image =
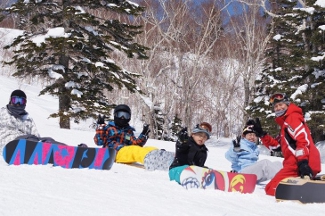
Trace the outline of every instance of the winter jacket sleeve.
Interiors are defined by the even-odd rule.
[[[96,145],[105,147],[106,146],[106,142],[107,142],[106,136],[105,134],[108,127],[106,124],[100,124],[102,125],[98,125],[96,131],[94,138],[94,142]]]
[[[309,146],[311,145],[312,139],[308,128],[301,116],[294,113],[293,113],[287,117],[284,123],[284,127],[286,139],[288,140],[292,140],[292,142],[289,141],[291,145],[291,146],[295,151],[295,155],[298,161],[304,160],[308,160],[309,156]]]
[[[178,140],[176,142],[176,147],[177,151],[181,152],[179,153],[186,152],[188,151],[190,147],[188,142],[183,143]]]
[[[229,161],[231,162],[231,169],[237,172],[240,170],[240,166],[238,164],[238,156],[236,152],[234,150],[232,145],[227,152],[225,154],[225,158]]]
[[[271,136],[267,134],[266,135],[260,138],[264,146],[265,146],[269,149],[272,150],[276,149],[280,147],[280,143],[275,139]]]

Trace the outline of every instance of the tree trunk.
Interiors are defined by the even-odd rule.
[[[59,91],[61,93],[59,96],[59,106],[60,120],[59,122],[60,128],[70,129],[70,117],[65,115],[66,111],[68,111],[71,105],[71,99],[68,92],[69,90],[65,88],[65,84],[66,80],[64,78],[60,80]],[[63,65],[66,70],[62,73],[67,73],[68,64],[69,62],[69,58],[66,56],[61,56],[59,62],[62,66]]]

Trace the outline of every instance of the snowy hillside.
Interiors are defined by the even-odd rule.
[[[291,202],[277,203],[273,197],[265,195],[262,185],[258,185],[253,194],[228,193],[214,190],[186,190],[174,182],[169,181],[167,172],[161,171],[150,172],[142,169],[119,164],[114,164],[110,171],[105,171],[82,169],[75,169],[69,170],[58,167],[35,165],[9,166],[0,158],[0,216],[41,215],[92,215],[99,216],[103,215],[164,216],[170,215],[193,216],[197,215],[214,216],[225,215],[229,216],[248,215],[264,216],[285,215],[323,215],[325,204],[310,204],[304,205]],[[11,78],[0,76],[0,107],[5,106],[8,102],[11,91],[19,87],[26,92],[28,99],[27,110],[34,119],[42,136],[50,136],[58,140],[72,145],[76,145],[82,142],[94,147],[93,141],[94,131],[89,127],[92,122],[84,122],[79,125],[72,124],[73,130],[65,130],[59,129],[57,120],[46,118],[59,107],[57,99],[50,96],[37,96],[40,89],[37,85],[27,85],[19,83]],[[208,143],[209,155],[206,165],[217,169],[230,170],[230,163],[224,158],[224,154],[229,146],[230,139],[212,140]],[[156,146],[167,150],[174,151],[174,143],[154,140],[149,140],[147,146]],[[261,155],[260,159],[281,160],[283,159]],[[142,126],[140,124],[135,126],[139,132]],[[324,164],[321,165],[324,171]]]

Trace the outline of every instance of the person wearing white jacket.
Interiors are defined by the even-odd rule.
[[[33,120],[25,110],[27,102],[27,97],[25,93],[21,90],[17,89],[12,92],[9,99],[9,103],[4,107],[0,108],[0,152],[1,156],[5,145],[19,136],[30,135],[34,136],[39,137],[39,133]]]

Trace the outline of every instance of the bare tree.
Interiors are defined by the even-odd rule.
[[[245,109],[249,104],[251,102],[254,89],[254,85],[256,78],[261,70],[263,64],[265,59],[264,55],[267,44],[270,38],[267,34],[266,27],[266,20],[261,17],[260,11],[260,7],[258,4],[261,0],[250,0],[250,4],[248,8],[246,4],[242,3],[241,7],[242,13],[236,16],[231,16],[231,28],[234,38],[235,50],[231,54],[234,59],[237,59],[240,65],[237,69],[241,79],[241,83],[243,86],[244,100],[241,108],[244,115],[244,119],[248,118]]]

